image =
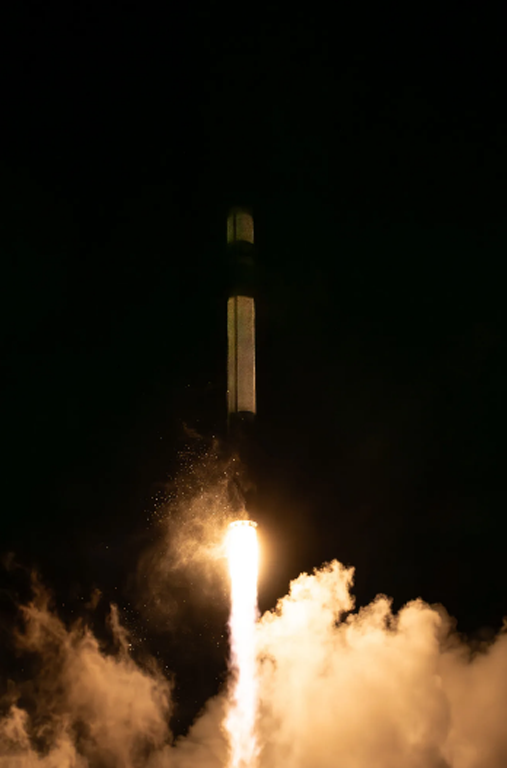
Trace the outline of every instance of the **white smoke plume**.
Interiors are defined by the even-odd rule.
[[[472,650],[453,632],[453,624],[443,609],[415,600],[393,615],[389,599],[382,596],[356,613],[350,590],[354,572],[334,561],[311,574],[301,574],[273,612],[263,615],[258,625],[260,711],[257,725],[261,750],[257,768],[337,768],[504,768],[507,764],[507,635],[503,630],[493,642]],[[41,672],[31,691],[37,703],[29,716],[20,699],[12,700],[0,725],[0,768],[227,768],[227,751],[222,725],[227,705],[227,692],[209,702],[186,737],[172,741],[169,728],[171,705],[169,684],[156,669],[140,669],[129,656],[128,640],[114,612],[110,623],[119,647],[115,656],[106,653],[84,624],[68,628],[48,609],[47,596],[39,589],[30,605],[24,609],[25,626],[17,641],[22,651],[40,654]]]
[[[110,626],[119,647],[115,656],[102,652],[96,639],[87,627],[78,622],[69,631],[49,607],[49,595],[35,582],[33,600],[22,609],[23,627],[17,637],[18,649],[29,654],[36,654],[40,660],[39,675],[32,685],[18,692],[30,701],[30,716],[14,699],[0,725],[0,768],[86,768],[93,766],[120,766],[130,768],[145,764],[146,755],[166,742],[169,734],[170,688],[168,681],[155,671],[141,670],[129,656],[125,631],[120,626],[116,610],[112,608]]]
[[[260,686],[262,705],[259,727],[264,750],[260,763],[268,768],[287,763],[298,768],[368,768],[500,768],[507,765],[507,731],[504,720],[507,713],[507,636],[502,632],[495,643],[475,654],[452,633],[452,623],[443,609],[434,609],[418,599],[393,616],[389,599],[382,596],[356,614],[347,614],[354,605],[349,592],[353,572],[334,562],[309,576],[303,573],[292,585],[289,595],[280,602],[275,612],[264,615],[259,626],[259,649],[262,657]]]

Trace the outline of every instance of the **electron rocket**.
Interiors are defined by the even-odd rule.
[[[228,426],[231,431],[241,430],[243,425],[253,422],[256,412],[255,334],[254,268],[255,264],[254,233],[253,217],[249,209],[236,207],[230,210],[227,222],[227,245],[229,264],[230,283],[227,308],[228,359],[227,364],[227,400]]]

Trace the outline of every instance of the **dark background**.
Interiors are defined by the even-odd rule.
[[[153,533],[149,522],[157,495],[177,472],[189,425],[207,439],[225,432],[226,305],[225,221],[229,205],[248,202],[254,210],[258,251],[258,423],[252,477],[257,484],[256,507],[267,549],[260,604],[270,608],[295,576],[334,557],[357,567],[356,593],[362,605],[380,591],[393,596],[396,608],[415,596],[446,605],[461,631],[482,637],[499,627],[507,609],[504,524],[505,361],[503,321],[507,136],[503,24],[473,7],[342,9],[296,8],[134,3],[17,3],[3,8],[0,240],[3,479],[0,548],[28,569],[36,567],[55,594],[58,609],[70,620],[95,586],[118,603],[138,645],[142,645],[178,674],[176,732],[184,728],[224,675],[223,598],[202,618],[198,609],[182,621],[182,633],[151,629],[134,604],[130,576]],[[2,574],[4,615],[23,593],[18,575]],[[1,636],[5,665],[10,663],[8,631]]]

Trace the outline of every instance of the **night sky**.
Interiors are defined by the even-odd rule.
[[[507,243],[505,61],[502,23],[467,9],[341,9],[327,17],[317,8],[233,6],[101,2],[19,3],[3,10],[0,205],[3,481],[0,548],[28,571],[34,567],[54,593],[57,609],[71,620],[95,587],[116,603],[136,642],[178,674],[181,729],[223,678],[226,643],[216,648],[225,617],[222,598],[207,608],[205,628],[195,584],[186,594],[197,609],[170,628],[149,625],[137,608],[135,579],[138,557],[155,536],[150,522],[156,499],[180,472],[190,430],[201,435],[203,446],[225,434],[226,338],[226,216],[229,205],[250,204],[254,211],[258,256],[258,420],[250,476],[256,487],[254,509],[269,546],[268,569],[261,585],[261,607],[272,607],[293,577],[334,557],[357,568],[355,594],[362,605],[380,592],[393,596],[395,608],[415,597],[444,604],[464,632],[485,637],[507,614],[504,480],[507,382],[503,265]],[[27,584],[19,569],[2,572],[2,608],[7,626]],[[10,664],[8,631],[2,632],[2,659]]]

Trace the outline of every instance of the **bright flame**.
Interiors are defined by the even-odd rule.
[[[231,663],[234,679],[232,694],[232,703],[225,720],[225,727],[228,732],[231,752],[230,768],[253,768],[257,752],[255,725],[257,705],[256,661],[255,644],[255,626],[257,615],[258,548],[256,529],[256,524],[250,521],[237,521],[230,524],[227,539],[227,551],[231,584],[231,611],[229,624],[231,639]]]

